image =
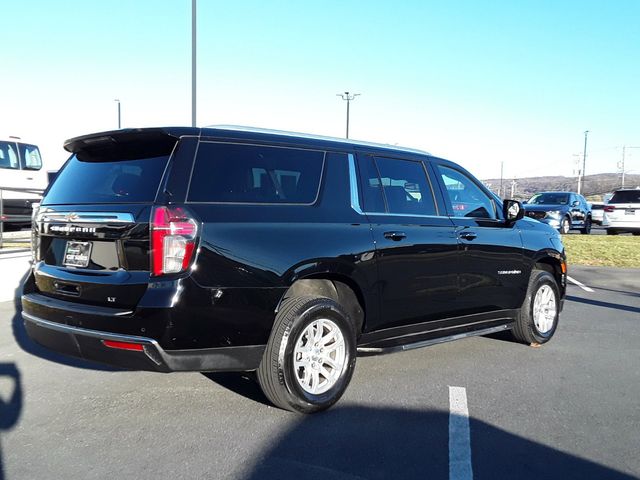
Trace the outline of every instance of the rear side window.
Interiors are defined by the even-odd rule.
[[[422,162],[376,157],[375,159],[378,169],[383,190],[389,213],[396,214],[436,215],[436,208],[432,192]]]
[[[22,169],[27,170],[40,170],[42,167],[42,162],[40,154],[38,147],[34,145],[24,144],[19,144],[21,163]]]
[[[73,155],[56,178],[43,200],[43,204],[129,203],[150,202],[154,201],[166,166],[170,155],[131,159],[115,159],[92,161],[90,156],[83,155],[81,160],[77,155]]]
[[[324,152],[291,148],[207,142],[203,142],[199,145],[188,195],[188,201],[195,202],[272,204],[309,204],[314,203],[318,195],[324,162]]]
[[[5,169],[19,169],[18,158],[15,143],[11,142],[0,142],[0,168]]]
[[[613,204],[640,203],[640,190],[629,190],[625,191],[619,191],[615,192],[611,198],[608,203]]]

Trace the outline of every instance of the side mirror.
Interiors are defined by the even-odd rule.
[[[521,202],[523,203],[521,204],[527,204],[528,203],[527,200],[525,200]]]
[[[580,205],[580,201],[576,200],[573,203],[572,201],[572,206],[575,207],[579,206]]]
[[[525,213],[521,203],[519,201],[507,199],[503,201],[503,213],[505,220],[509,223],[514,222],[523,218]]]

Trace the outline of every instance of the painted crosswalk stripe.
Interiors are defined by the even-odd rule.
[[[470,434],[466,390],[465,387],[449,386],[449,400],[450,404],[449,425],[449,480],[472,480],[473,477],[471,459]]]

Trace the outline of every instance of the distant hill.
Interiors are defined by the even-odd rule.
[[[535,192],[546,191],[577,191],[577,177],[551,176],[544,176],[542,177],[532,177],[516,179],[515,193],[514,197],[517,199],[529,199]],[[587,197],[594,197],[590,200],[600,200],[603,195],[621,187],[621,177],[619,173],[603,173],[605,174],[586,175],[584,182],[584,189],[582,193]],[[636,174],[625,174],[625,187],[629,188],[633,188],[640,185],[640,175]],[[505,178],[503,181],[503,198],[511,197],[512,178]],[[498,193],[500,185],[500,179],[495,179],[482,180],[492,191]]]

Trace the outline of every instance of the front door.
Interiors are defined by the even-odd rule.
[[[459,271],[459,288],[458,305],[470,314],[488,312],[498,310],[519,308],[527,288],[529,272],[525,266],[520,232],[514,224],[505,223],[502,219],[495,199],[487,192],[468,174],[449,165],[436,164],[435,166],[455,228],[457,240],[460,246]]]

